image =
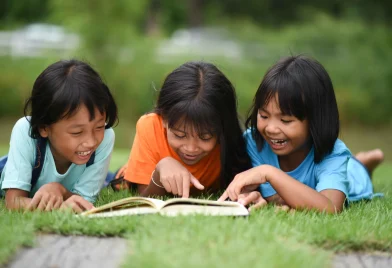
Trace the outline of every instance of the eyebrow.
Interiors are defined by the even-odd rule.
[[[78,128],[83,127],[87,124],[74,124],[68,127],[69,128]],[[102,117],[101,119],[96,122],[96,123],[100,123],[105,120],[104,119],[103,117]]]
[[[186,131],[174,128],[171,128],[171,130],[178,132],[185,133],[183,134],[188,134],[188,132],[186,132]],[[208,135],[212,135],[214,134],[209,132],[205,132],[203,133],[199,133],[196,135],[201,136]]]

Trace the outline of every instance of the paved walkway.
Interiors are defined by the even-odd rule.
[[[115,268],[120,267],[126,253],[127,247],[127,240],[120,238],[104,238],[80,236],[39,235],[36,247],[20,250],[18,253],[7,267],[12,268],[75,268],[80,267]]]
[[[6,267],[9,268],[73,268],[85,267],[104,268],[116,268],[120,266],[126,255],[127,245],[127,240],[120,238],[102,238],[82,236],[39,235],[36,247],[20,250],[13,259]],[[392,256],[388,255],[342,254],[335,257],[333,263],[333,268],[388,268],[392,267]]]

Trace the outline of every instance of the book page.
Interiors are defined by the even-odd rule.
[[[205,199],[185,198],[174,198],[165,201],[163,207],[165,207],[174,205],[179,204],[194,204],[207,205],[214,206],[233,207],[238,207],[243,206],[237,202],[227,201],[219,202],[221,201],[209,200]]]
[[[153,214],[158,212],[158,210],[154,208],[149,206],[145,206],[141,205],[136,207],[122,209],[118,210],[106,211],[87,215],[87,217],[92,218],[112,217],[121,216],[138,215],[149,214]]]
[[[144,206],[148,206],[154,209],[155,210],[159,209],[163,204],[165,202],[157,199],[140,197],[128,197],[130,198],[126,198],[115,201],[87,211],[82,213],[81,215],[88,215],[100,212],[118,210],[135,208],[144,205]]]
[[[248,210],[243,206],[239,204],[241,206],[225,206],[203,205],[197,205],[189,203],[184,205],[184,203],[180,204],[176,204],[171,206],[165,206],[158,212],[162,215],[166,216],[189,215],[194,215],[198,214],[212,216],[248,216],[249,214]]]

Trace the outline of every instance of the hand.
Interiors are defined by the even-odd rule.
[[[121,177],[124,177],[125,175],[125,174],[128,164],[126,164],[120,168],[115,177],[115,179],[117,179]]]
[[[284,212],[295,213],[295,209],[293,208],[291,208],[287,205],[277,205],[275,209],[276,214],[277,213],[282,211]]]
[[[223,201],[229,198],[234,201],[238,200],[239,195],[242,193],[248,193],[253,191],[258,188],[260,184],[267,182],[266,176],[268,171],[269,167],[268,165],[260,165],[262,166],[255,167],[244,172],[237,174],[233,180],[222,195],[217,201]]]
[[[86,210],[90,210],[90,209],[94,208],[93,204],[89,202],[80,196],[78,195],[73,195],[70,197],[62,203],[61,208],[61,209],[65,210],[68,209],[72,209],[72,211],[76,213],[80,213]]]
[[[183,166],[175,159],[170,157],[166,157],[160,161],[157,165],[155,170],[159,176],[159,180],[167,192],[184,197],[185,198],[189,197],[190,184],[193,184],[196,188],[200,190],[204,190],[204,186]]]
[[[268,203],[267,202],[261,195],[260,192],[256,191],[252,191],[252,192],[240,194],[238,197],[238,203],[242,204],[242,205],[246,206],[250,204],[254,204],[247,209],[250,211],[264,206]]]
[[[60,207],[63,202],[63,194],[67,191],[64,186],[57,182],[53,182],[44,185],[37,191],[31,201],[28,205],[26,209],[31,211],[37,209],[43,211],[49,211],[60,208]]]

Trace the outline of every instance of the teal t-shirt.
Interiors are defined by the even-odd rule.
[[[341,140],[337,139],[334,146],[332,153],[328,155],[319,163],[314,163],[314,148],[312,148],[302,163],[295,169],[286,173],[295,179],[303,183],[319,192],[325,190],[330,189],[339,190],[345,194],[349,201],[357,201],[363,199],[371,199],[373,196],[373,188],[370,177],[365,167],[357,160],[353,157],[350,151],[347,147]],[[265,164],[273,166],[280,169],[279,161],[277,155],[272,150],[267,142],[264,142],[262,150],[258,151],[256,145],[249,128],[244,134],[247,146],[247,151],[251,159],[253,167]],[[263,197],[268,197],[276,194],[275,189],[268,183],[260,184],[260,190]]]
[[[29,136],[30,124],[27,118],[23,117],[17,121],[11,133],[10,146],[7,162],[1,175],[0,184],[2,190],[10,188],[20,189],[29,192],[29,196],[32,197],[42,185],[52,182],[57,182],[63,185],[69,191],[79,195],[90,202],[95,202],[97,196],[102,186],[107,175],[112,151],[114,145],[115,135],[113,129],[106,129],[104,133],[104,139],[98,147],[95,152],[94,164],[86,168],[86,164],[81,165],[71,164],[66,173],[60,174],[57,172],[53,156],[48,141],[43,167],[37,182],[33,189],[31,189],[31,180],[32,170],[35,164],[36,144],[37,141]]]

